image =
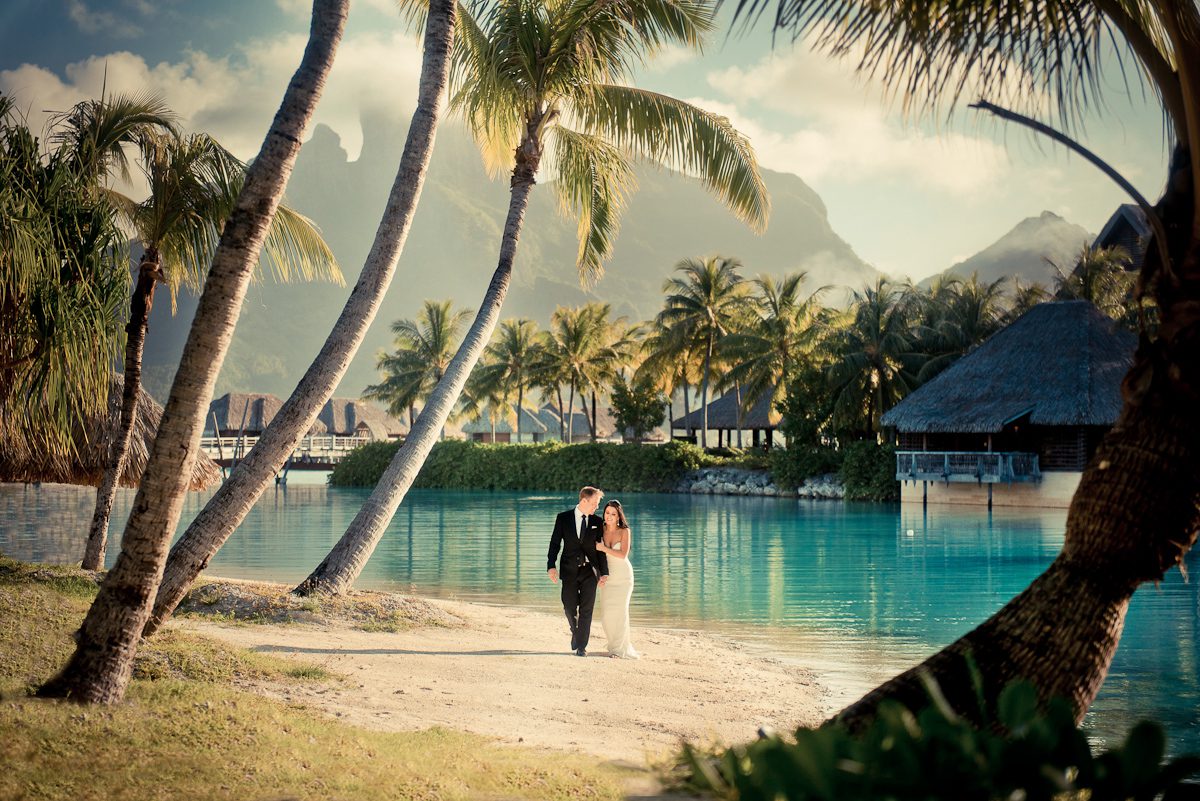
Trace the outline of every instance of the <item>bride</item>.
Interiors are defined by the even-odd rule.
[[[611,656],[635,659],[641,655],[632,646],[630,638],[629,605],[634,583],[633,569],[629,559],[631,548],[631,532],[620,501],[612,500],[605,505],[603,516],[604,526],[602,541],[595,547],[608,555],[609,578],[602,590],[599,603],[601,620],[607,639],[608,651]]]

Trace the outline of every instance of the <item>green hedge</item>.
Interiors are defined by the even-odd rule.
[[[579,488],[580,484],[593,484],[610,492],[623,491],[663,492],[672,490],[685,472],[723,461],[705,454],[699,447],[687,443],[675,442],[660,446],[608,443],[584,443],[569,445],[558,443],[526,444],[484,444],[455,440],[436,443],[413,485],[424,488],[566,491]],[[335,467],[329,483],[338,486],[374,486],[399,447],[394,443],[372,443],[354,451]]]
[[[833,447],[822,445],[797,445],[793,447],[771,449],[769,457],[771,474],[776,485],[789,490],[801,486],[806,479],[829,473],[839,472],[843,461],[843,452]]]
[[[879,445],[870,441],[857,441],[846,447],[841,473],[847,500],[882,501],[895,501],[900,499],[900,488],[895,476],[895,447],[891,445]]]

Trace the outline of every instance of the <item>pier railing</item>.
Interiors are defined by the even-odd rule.
[[[896,480],[991,483],[1036,482],[1041,480],[1038,455],[1034,453],[1011,452],[897,451],[896,456]]]
[[[373,441],[370,437],[360,436],[344,436],[325,435],[321,436],[307,436],[302,439],[293,453],[291,459],[293,463],[335,464],[356,448]],[[243,459],[259,440],[257,436],[224,436],[220,437],[202,437],[201,446],[205,453],[215,460],[227,466],[234,461]]]

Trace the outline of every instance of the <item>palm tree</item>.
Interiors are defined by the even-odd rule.
[[[497,268],[467,337],[419,421],[344,537],[296,591],[334,593],[347,590],[362,569],[435,441],[433,432],[443,424],[494,329],[508,286],[526,206],[545,153],[550,153],[561,205],[579,220],[578,268],[585,281],[596,277],[613,244],[619,214],[632,183],[631,159],[640,157],[696,175],[739,216],[761,230],[768,214],[768,198],[748,142],[723,118],[667,96],[618,84],[632,67],[671,43],[694,48],[713,25],[713,4],[688,0],[643,3],[602,0],[501,0],[479,21],[460,8],[461,30],[453,83],[453,106],[461,111],[494,173],[510,172],[510,199]]]
[[[6,448],[26,450],[68,460],[75,452],[81,430],[79,421],[93,418],[99,406],[106,403],[111,366],[120,349],[121,310],[128,294],[129,275],[116,214],[108,198],[94,192],[92,183],[60,147],[43,154],[38,139],[15,114],[10,99],[0,94],[0,428]]]
[[[132,673],[133,659],[161,577],[168,546],[182,508],[182,501],[198,450],[205,414],[255,264],[331,66],[348,13],[348,0],[315,0],[309,42],[300,65],[290,82],[261,149],[249,169],[234,210],[223,229],[155,441],[122,540],[122,550],[113,568],[109,571],[75,639],[76,649],[61,672],[38,690],[41,696],[64,697],[83,703],[116,703],[122,699]]]
[[[690,411],[690,387],[698,383],[702,365],[702,357],[696,351],[695,344],[682,326],[668,327],[657,318],[648,324],[648,332],[641,345],[643,359],[636,372],[635,379],[650,381],[664,392],[670,401],[677,389],[681,391],[684,418]],[[672,411],[668,407],[668,414],[673,416],[668,421],[669,427],[674,420]]]
[[[931,110],[958,102],[964,90],[1012,102],[1035,114],[1048,92],[1065,129],[1075,128],[1089,108],[1108,105],[1103,93],[1129,84],[1107,80],[1102,68],[1112,60],[1098,57],[1112,43],[1124,48],[1122,67],[1134,62],[1162,108],[1173,152],[1162,197],[1153,207],[1113,169],[1059,131],[992,104],[975,105],[1043,133],[1087,158],[1123,187],[1140,205],[1154,229],[1138,283],[1158,307],[1161,323],[1156,332],[1146,331],[1127,380],[1124,410],[1083,475],[1071,504],[1062,554],[1028,588],[978,628],[841,712],[849,724],[862,725],[885,697],[914,705],[924,702],[927,677],[934,677],[953,708],[974,718],[980,713],[976,688],[981,685],[990,704],[1011,678],[1030,679],[1044,696],[1068,697],[1081,719],[1104,680],[1119,639],[1128,602],[1136,588],[1181,562],[1200,531],[1200,472],[1200,426],[1193,410],[1200,391],[1200,317],[1194,311],[1200,304],[1200,91],[1199,8],[1195,2],[1094,0],[984,0],[972,3],[877,3],[872,0],[779,0],[776,24],[804,33],[833,53],[860,55],[859,69],[878,76],[909,105]],[[773,0],[741,0],[739,12],[752,16]],[[978,672],[969,677],[963,666],[968,653]]]
[[[1089,301],[1108,316],[1116,320],[1127,320],[1136,307],[1135,290],[1136,274],[1130,271],[1131,257],[1129,251],[1122,246],[1094,247],[1085,244],[1081,249],[1074,268],[1068,271],[1051,262],[1056,272],[1055,283],[1055,298],[1062,300],[1069,299]]]
[[[704,358],[701,373],[701,404],[702,420],[700,438],[701,447],[707,447],[708,411],[708,391],[713,372],[713,360],[718,342],[731,331],[735,320],[745,301],[746,287],[740,274],[741,263],[736,259],[714,256],[702,260],[691,258],[681,261],[675,268],[684,276],[670,278],[664,283],[663,290],[667,295],[657,319],[666,328],[679,328],[682,336],[696,343]]]
[[[723,345],[731,365],[725,375],[726,383],[738,383],[749,407],[765,395],[770,394],[773,404],[781,401],[786,394],[786,388],[798,367],[807,360],[826,330],[824,309],[818,300],[829,287],[820,287],[803,299],[799,293],[808,273],[796,272],[778,280],[768,275],[760,275],[751,282],[756,291],[750,311],[754,314],[754,320],[726,339]]]
[[[428,168],[441,109],[441,98],[448,81],[457,8],[456,0],[431,0],[426,17],[422,66],[416,105],[408,131],[403,154],[373,243],[357,281],[322,348],[290,396],[251,451],[237,466],[172,548],[145,635],[151,635],[174,610],[188,588],[243,519],[302,438],[343,377],[375,316],[388,288],[406,240]]]
[[[911,370],[917,356],[910,324],[912,293],[880,276],[874,285],[852,293],[847,323],[835,336],[833,343],[835,359],[827,372],[834,394],[835,412],[840,428],[851,430],[858,436],[875,436],[880,430],[879,420],[883,413],[910,392],[915,383]]]
[[[1005,276],[988,283],[981,282],[975,272],[967,282],[955,277],[950,280],[936,283],[918,305],[924,318],[918,325],[916,349],[926,358],[916,376],[916,383],[921,384],[932,378],[1003,327],[1006,315]]]
[[[1035,306],[1050,299],[1050,293],[1043,285],[1037,282],[1033,282],[1027,285],[1023,285],[1018,277],[1014,277],[1011,297],[1009,301],[1008,308],[1003,317],[1002,324],[1006,326],[1021,316]]]
[[[458,343],[461,330],[470,314],[467,310],[452,311],[453,300],[439,302],[426,300],[415,320],[405,319],[399,320],[392,324],[396,349],[394,353],[381,355],[376,365],[385,375],[381,383],[367,387],[363,396],[386,403],[390,412],[398,416],[418,403],[424,403],[445,374]]]
[[[103,567],[109,519],[118,479],[122,474],[136,415],[137,398],[141,390],[141,362],[156,285],[166,282],[173,296],[181,284],[197,289],[202,285],[204,271],[216,247],[221,226],[233,207],[245,175],[245,166],[205,133],[179,137],[174,131],[141,130],[137,135],[139,163],[150,189],[147,198],[139,203],[109,191],[119,204],[125,222],[142,251],[127,326],[120,425],[97,496],[82,566],[95,571]],[[268,232],[263,251],[280,281],[298,275],[306,280],[319,276],[341,283],[342,277],[331,252],[310,220],[281,204]],[[72,143],[89,142],[88,132],[102,125],[93,118],[108,116],[104,104],[85,103],[84,110],[69,115],[73,125],[81,127],[68,137]]]
[[[498,334],[488,348],[487,353],[489,364],[483,372],[491,383],[500,383],[516,393],[516,442],[521,442],[521,419],[526,389],[533,387],[535,366],[541,357],[537,325],[534,321],[527,319],[502,320],[499,327]]]

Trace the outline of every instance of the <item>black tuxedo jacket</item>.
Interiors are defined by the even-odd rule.
[[[606,554],[596,550],[596,543],[601,539],[603,530],[603,519],[595,514],[585,517],[582,535],[577,537],[575,522],[575,508],[557,514],[548,554],[547,570],[555,568],[561,548],[562,554],[562,563],[559,569],[560,574],[578,571],[582,565],[582,560],[586,558],[588,565],[593,568],[597,576],[607,576],[609,573]]]

